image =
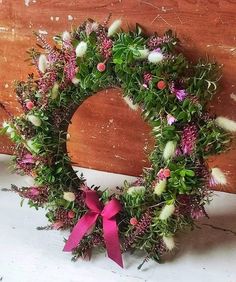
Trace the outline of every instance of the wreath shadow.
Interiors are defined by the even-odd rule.
[[[191,254],[199,256],[205,255],[212,252],[217,249],[220,250],[221,248],[223,255],[223,250],[236,249],[236,210],[235,210],[228,214],[219,214],[213,215],[208,219],[204,219],[200,220],[197,224],[198,228],[190,232],[183,233],[178,237],[177,250],[174,255],[165,257],[165,261],[168,262],[172,261],[179,259],[184,256],[191,253]],[[226,257],[228,252],[224,252]]]

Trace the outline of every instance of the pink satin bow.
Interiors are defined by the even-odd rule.
[[[123,267],[123,263],[121,253],[119,241],[117,224],[115,217],[121,209],[120,203],[117,199],[113,199],[110,201],[103,207],[102,203],[99,200],[98,194],[94,191],[88,189],[85,193],[85,202],[87,206],[90,210],[80,219],[74,227],[64,247],[63,251],[72,251],[79,244],[81,240],[87,232],[95,223],[99,215],[103,217],[103,227],[104,239],[109,259],[110,258],[120,266]]]

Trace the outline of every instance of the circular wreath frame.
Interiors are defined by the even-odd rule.
[[[85,203],[84,195],[86,191],[95,191],[103,205],[116,198],[121,205],[121,210],[116,216],[122,252],[139,249],[144,250],[147,255],[144,260],[151,258],[159,262],[164,252],[172,250],[175,246],[174,236],[178,231],[188,228],[194,228],[194,220],[206,214],[204,205],[209,202],[211,194],[209,186],[226,183],[223,173],[217,168],[209,169],[206,162],[207,156],[220,153],[229,147],[230,135],[224,131],[222,117],[216,118],[207,111],[207,103],[216,92],[219,73],[217,64],[202,60],[196,63],[189,62],[180,51],[179,39],[169,30],[162,36],[156,34],[149,36],[144,34],[138,24],[135,31],[119,32],[121,22],[117,20],[107,29],[107,22],[99,24],[92,20],[88,20],[71,32],[66,32],[54,37],[55,47],[49,45],[42,34],[36,34],[39,46],[43,48],[44,55],[33,48],[28,53],[38,71],[38,77],[31,74],[26,82],[16,82],[16,93],[24,112],[20,117],[12,117],[9,121],[4,123],[3,129],[16,144],[14,163],[17,172],[34,176],[33,186],[17,188],[14,184],[11,188],[24,198],[29,199],[29,205],[35,207],[46,207],[48,211],[46,215],[51,223],[50,228],[63,229],[72,229],[89,209]],[[140,106],[144,119],[152,126],[152,134],[156,142],[155,147],[149,156],[151,167],[144,169],[143,174],[133,183],[126,182],[115,194],[108,190],[103,191],[97,186],[88,187],[82,174],[79,178],[74,171],[66,151],[67,131],[72,115],[83,101],[100,90],[115,86],[121,87],[126,101],[133,111]],[[90,250],[95,247],[105,248],[103,234],[102,221],[99,217],[95,226],[83,238],[78,246],[73,249],[73,260],[90,255]]]

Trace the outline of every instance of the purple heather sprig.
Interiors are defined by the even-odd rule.
[[[182,136],[180,146],[181,150],[183,154],[188,155],[192,154],[194,150],[195,149],[198,132],[197,126],[194,124],[189,125],[185,126],[182,132]]]
[[[179,88],[175,86],[174,82],[172,82],[169,87],[170,90],[172,94],[174,94],[179,101],[183,101],[186,97],[189,94],[186,91],[186,90]]]
[[[171,114],[167,114],[167,122],[170,126],[171,125],[178,120],[173,116]]]
[[[146,233],[151,223],[152,219],[152,214],[150,210],[147,210],[143,215],[140,221],[135,225],[134,226],[133,233],[128,236],[124,243],[123,247],[123,251],[129,250],[127,249],[134,243],[137,238],[137,237],[141,236]]]
[[[166,35],[165,35],[162,37],[160,37],[156,35],[152,36],[148,39],[147,45],[150,50],[153,50],[161,46],[162,44],[171,42],[172,40],[172,38]]]

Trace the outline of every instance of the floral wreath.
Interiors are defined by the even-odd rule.
[[[127,32],[120,30],[121,20],[116,20],[107,28],[108,21],[100,24],[90,19],[71,32],[66,32],[54,37],[55,47],[50,46],[42,34],[36,34],[38,45],[44,50],[42,54],[32,47],[28,53],[38,72],[37,77],[30,73],[27,81],[16,82],[16,94],[24,112],[20,117],[10,115],[9,121],[4,122],[2,132],[7,133],[16,144],[15,148],[14,167],[17,172],[33,176],[35,182],[33,186],[19,188],[12,184],[12,190],[16,192],[23,198],[29,199],[29,205],[36,208],[43,207],[47,209],[46,216],[51,223],[50,228],[72,230],[63,251],[72,251],[74,260],[80,257],[90,256],[92,247],[105,248],[109,257],[123,267],[121,252],[140,250],[147,252],[143,262],[150,258],[159,262],[163,254],[174,249],[175,245],[174,235],[181,230],[194,227],[194,221],[202,216],[207,216],[204,205],[211,200],[210,186],[227,184],[226,177],[219,168],[209,168],[205,160],[209,155],[218,154],[229,148],[230,134],[225,131],[236,131],[236,123],[223,117],[215,117],[207,111],[207,103],[216,91],[219,78],[219,68],[216,63],[201,60],[196,63],[189,62],[179,50],[179,41],[169,29],[162,37],[155,33],[151,36],[144,35],[138,24],[136,30]],[[73,113],[85,99],[93,95],[99,90],[117,86],[122,89],[125,100],[133,111],[141,107],[143,118],[151,125],[155,146],[149,156],[151,168],[144,168],[142,175],[133,183],[125,182],[115,193],[95,186],[88,187],[83,175],[79,176],[73,170],[66,150],[67,130]]]

